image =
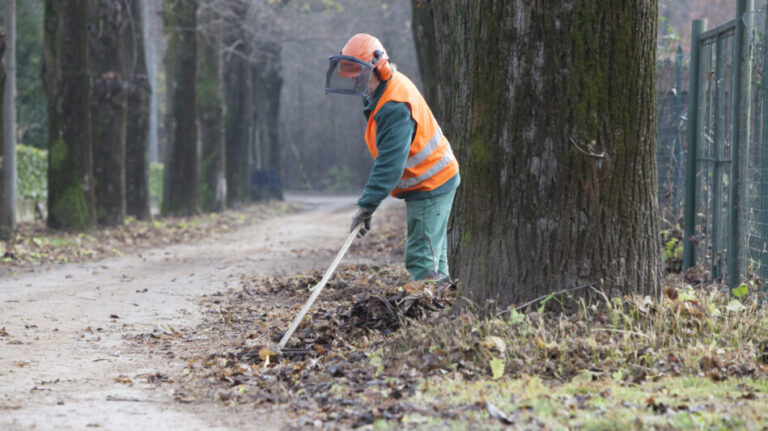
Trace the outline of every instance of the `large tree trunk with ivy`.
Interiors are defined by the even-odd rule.
[[[463,183],[459,190],[452,227],[453,274],[462,281],[464,295],[481,304],[490,299],[504,305],[579,286],[606,287],[610,293],[657,293],[661,278],[658,209],[656,200],[655,125],[655,65],[657,1],[611,2],[592,0],[546,2],[445,0],[431,3],[435,21],[436,55],[423,59],[442,65],[439,119],[459,158]]]
[[[222,41],[218,33],[219,29],[213,24],[213,9],[206,8],[200,12],[201,28],[209,31],[201,31],[198,35],[198,64],[197,87],[198,116],[200,125],[201,143],[201,172],[200,191],[202,208],[206,211],[223,211],[226,207],[226,199],[227,191],[225,171],[225,164],[223,72]]]
[[[248,54],[242,43],[231,52],[227,54],[224,64],[224,78],[226,107],[225,122],[227,198],[228,207],[238,208],[249,200],[249,186],[250,182],[249,167],[249,147],[251,127],[253,123],[253,111],[252,68],[246,59]]]
[[[102,225],[120,225],[124,223],[126,202],[125,195],[126,83],[123,64],[125,44],[124,40],[125,28],[132,25],[129,14],[121,0],[97,0],[88,2],[89,8],[89,64],[93,84],[91,96],[91,121],[93,145],[93,161],[97,222]]]
[[[168,145],[168,159],[166,159],[163,200],[163,214],[186,215],[199,213],[199,176],[197,148],[196,103],[196,86],[197,46],[196,23],[197,0],[165,0],[165,22],[168,35],[168,48],[166,54],[166,68],[168,99],[168,119],[167,123]]]
[[[146,19],[142,5],[142,1],[129,2],[130,8],[131,25],[125,27],[122,42],[123,46],[122,51],[125,55],[125,60],[123,66],[126,83],[126,148],[125,170],[126,192],[126,213],[141,220],[150,219],[149,172],[150,100],[152,91],[149,80],[145,55],[145,46],[143,26]]]
[[[93,226],[95,221],[90,113],[90,81],[88,63],[88,36],[87,31],[88,19],[87,2],[83,0],[73,0],[65,2],[57,0],[45,0],[43,80],[47,98],[48,132],[47,144],[48,152],[48,225],[53,228],[87,229]]]

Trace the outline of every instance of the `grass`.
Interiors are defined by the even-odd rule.
[[[768,314],[758,306],[757,295],[753,290],[737,301],[717,285],[695,291],[688,286],[666,287],[664,296],[657,300],[647,297],[602,298],[602,305],[581,301],[576,314],[512,311],[490,319],[479,319],[470,314],[427,324],[415,324],[394,335],[375,355],[383,357],[384,374],[397,374],[415,368],[427,371],[422,391],[408,400],[430,414],[410,413],[399,422],[379,420],[375,429],[396,429],[404,423],[411,429],[499,429],[506,426],[499,419],[489,419],[486,400],[506,414],[518,429],[703,429],[707,430],[758,429],[768,427],[768,366]],[[503,376],[497,380],[499,369],[501,361]]]
[[[610,378],[586,381],[577,379],[567,382],[547,382],[534,375],[494,382],[488,378],[469,381],[455,375],[426,378],[425,390],[408,400],[425,410],[437,413],[429,415],[414,413],[406,415],[399,421],[378,420],[373,429],[401,429],[404,424],[410,429],[441,429],[450,430],[501,429],[507,427],[499,420],[490,418],[485,407],[486,400],[506,414],[518,429],[575,429],[608,430],[625,429],[714,430],[755,429],[764,427],[768,421],[765,397],[766,384],[747,378],[732,378],[717,383],[705,377],[667,377],[637,385],[624,383]],[[466,411],[468,405],[476,408],[456,417],[442,417],[453,411]]]

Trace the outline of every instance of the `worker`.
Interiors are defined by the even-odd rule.
[[[387,194],[406,201],[407,237],[405,259],[406,267],[414,280],[427,280],[450,281],[447,257],[447,224],[456,190],[460,183],[459,166],[449,144],[425,100],[416,87],[405,75],[397,71],[379,40],[369,34],[355,34],[346,44],[339,55],[332,55],[326,77],[326,93],[346,94],[363,97],[363,112],[367,120],[364,140],[375,162],[352,218],[351,231],[361,224],[360,237],[371,229],[371,217]]]

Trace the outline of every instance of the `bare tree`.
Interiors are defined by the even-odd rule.
[[[260,60],[253,70],[254,101],[255,105],[254,116],[254,151],[255,159],[253,165],[259,171],[266,183],[257,191],[258,195],[252,197],[259,199],[283,199],[282,187],[279,182],[279,173],[281,168],[279,126],[280,99],[283,81],[281,66],[281,46],[276,43],[263,43],[256,46]]]
[[[152,90],[147,69],[145,41],[147,19],[144,1],[128,2],[129,25],[125,26],[122,39],[124,60],[122,67],[126,82],[126,160],[125,174],[126,188],[126,213],[144,221],[150,218],[149,179],[149,146],[151,122],[150,118]]]
[[[199,200],[199,174],[197,147],[196,106],[196,71],[197,41],[196,28],[197,0],[165,0],[165,15],[166,29],[169,35],[168,48],[166,55],[166,69],[169,109],[167,118],[168,148],[168,156],[165,167],[163,214],[185,215],[198,213],[200,209]]]
[[[0,238],[7,239],[11,238],[15,231],[17,222],[16,215],[17,186],[16,151],[16,110],[15,106],[16,98],[16,37],[15,0],[5,0],[4,11],[4,21],[6,38],[5,49],[5,68],[2,116],[2,126],[3,148],[2,152],[3,188],[3,203],[0,220]]]
[[[249,175],[248,168],[249,156],[248,151],[253,114],[252,69],[245,58],[249,54],[248,47],[242,42],[225,55],[224,68],[225,99],[227,108],[225,117],[227,200],[228,207],[238,208],[249,199]]]
[[[89,24],[88,40],[89,56],[89,64],[93,85],[91,95],[91,122],[93,145],[93,165],[95,188],[97,222],[102,225],[120,225],[124,223],[126,202],[125,192],[126,87],[126,83],[123,64],[127,48],[125,44],[125,29],[131,26],[129,13],[124,3],[120,0],[93,0],[88,2]]]
[[[201,203],[204,211],[221,211],[226,208],[227,190],[225,170],[225,150],[224,105],[222,35],[226,30],[216,20],[215,1],[207,0],[202,2],[198,15],[198,51],[197,96],[201,146]]]

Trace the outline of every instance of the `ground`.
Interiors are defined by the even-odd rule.
[[[374,215],[374,231],[356,243],[289,344],[294,353],[274,355],[274,346],[345,239],[355,197],[314,197],[293,195],[286,205],[261,207],[204,218],[138,223],[88,236],[49,237],[34,231],[5,254],[0,286],[0,429],[178,429],[182,430],[289,429],[523,429],[762,429],[767,426],[768,318],[752,298],[756,285],[746,285],[731,299],[720,285],[704,282],[701,271],[669,276],[662,297],[601,298],[598,290],[575,310],[567,311],[561,297],[549,296],[520,309],[506,309],[484,318],[452,308],[457,294],[455,286],[411,282],[402,265],[404,205],[392,200]]]
[[[161,386],[140,383],[135,375],[176,374],[186,366],[183,362],[160,356],[125,341],[126,336],[148,332],[156,328],[179,328],[198,325],[202,319],[198,305],[200,295],[215,293],[237,284],[241,276],[267,275],[279,276],[327,266],[346,236],[354,197],[315,198],[294,195],[289,201],[306,207],[302,211],[281,215],[197,242],[144,250],[138,254],[74,264],[2,268],[0,283],[0,327],[6,335],[0,337],[0,429],[83,429],[88,426],[106,429],[242,429],[257,420],[266,429],[282,427],[280,419],[251,414],[238,417],[225,410],[179,403]],[[118,383],[122,375],[137,380],[132,386]]]

